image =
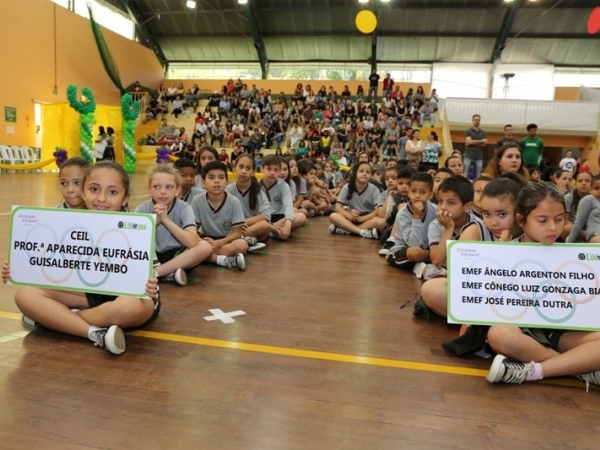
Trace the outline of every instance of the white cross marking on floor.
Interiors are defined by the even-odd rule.
[[[0,336],[0,343],[3,343],[11,341],[17,339],[22,338],[27,335],[30,331],[17,331],[19,332],[14,332],[7,335]]]
[[[207,321],[221,320],[220,321],[226,324],[236,322],[231,318],[233,317],[247,314],[243,311],[239,310],[231,312],[225,313],[221,309],[209,309],[209,312],[211,312],[212,316],[207,316],[203,318]]]

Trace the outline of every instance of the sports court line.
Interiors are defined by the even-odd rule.
[[[377,366],[449,374],[483,377],[487,375],[488,370],[446,365],[412,362],[408,361],[368,357],[345,354],[306,350],[289,348],[211,339],[139,330],[127,332],[127,335],[152,339],[197,345],[255,352],[260,353],[339,362]],[[534,382],[545,384],[581,388],[583,387],[583,382],[563,377],[562,379],[550,379]],[[20,320],[22,314],[3,311],[0,311],[0,318],[4,318]],[[598,386],[590,385],[590,390],[599,390]]]
[[[368,357],[345,354],[296,349],[272,346],[227,341],[186,336],[139,330],[127,333],[128,335],[175,342],[256,352],[262,353],[313,359],[378,366],[425,371],[432,372],[465,375],[483,377],[487,375],[487,370],[453,366],[414,362],[381,358]]]

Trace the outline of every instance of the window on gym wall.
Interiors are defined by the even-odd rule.
[[[197,63],[170,63],[166,76],[167,79],[226,79],[260,79],[262,75],[261,69],[259,63],[239,63],[235,64],[215,63],[205,63],[199,62]]]
[[[95,20],[102,26],[131,40],[135,39],[135,26],[125,13],[101,0],[50,0],[55,3],[70,10],[83,17],[89,18],[87,6],[88,2],[91,5]]]
[[[600,88],[600,69],[584,68],[565,68],[555,67],[553,79],[554,81],[554,86],[561,87],[578,87],[582,86]]]

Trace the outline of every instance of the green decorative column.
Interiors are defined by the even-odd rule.
[[[77,87],[74,85],[69,85],[67,89],[67,98],[71,107],[79,113],[80,133],[80,151],[83,158],[90,162],[94,163],[93,145],[94,141],[93,136],[93,126],[96,122],[94,113],[96,105],[92,91],[85,86],[82,90],[82,95],[80,99],[77,98]]]
[[[124,167],[127,173],[136,173],[135,131],[137,125],[136,121],[139,114],[140,106],[140,102],[136,101],[132,103],[132,97],[128,92],[122,96],[121,106],[123,121],[123,137],[124,159]]]

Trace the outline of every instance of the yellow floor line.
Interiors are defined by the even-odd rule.
[[[234,349],[262,353],[313,359],[396,368],[431,372],[483,377],[487,375],[488,370],[437,364],[422,363],[398,360],[333,353],[254,344],[243,343],[156,332],[137,330],[126,333],[128,335],[153,339],[222,348]],[[574,387],[581,387],[583,382],[568,378],[563,379],[551,379],[543,380],[537,383]],[[0,311],[0,318],[15,319],[20,320],[22,314]],[[599,390],[598,386],[590,386],[590,389]]]
[[[380,358],[376,358],[335,353],[296,349],[263,345],[243,343],[186,336],[138,330],[127,334],[140,337],[207,346],[242,350],[263,353],[305,358],[388,367],[443,373],[485,377],[488,370],[443,365],[413,362]]]

